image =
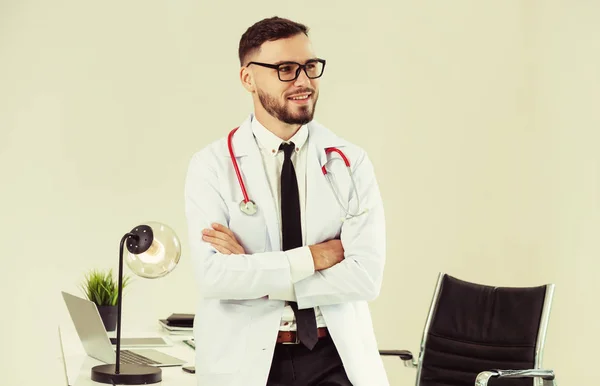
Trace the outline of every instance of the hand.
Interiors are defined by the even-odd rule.
[[[316,272],[317,271],[329,268],[344,260],[344,251],[343,246],[340,240],[335,239],[329,241],[314,245],[309,246],[313,259]]]
[[[232,231],[225,226],[217,223],[212,223],[212,229],[202,229],[202,240],[209,243],[219,252],[223,254],[245,254],[244,248],[240,245]]]

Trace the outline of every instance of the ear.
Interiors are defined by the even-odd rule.
[[[241,67],[240,72],[240,80],[243,86],[247,91],[252,93],[255,91],[255,87],[254,78],[251,70],[244,66],[245,67]]]

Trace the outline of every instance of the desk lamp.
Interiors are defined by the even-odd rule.
[[[181,253],[180,241],[173,230],[164,224],[153,222],[148,222],[136,227],[122,237],[120,244],[119,259],[117,319],[116,364],[106,364],[93,367],[91,371],[91,379],[96,382],[114,385],[115,384],[133,385],[157,383],[162,381],[162,370],[156,366],[120,363],[121,321],[122,299],[123,261],[124,244],[129,252],[125,260],[130,269],[138,276],[146,278],[160,278],[172,271],[178,263]]]

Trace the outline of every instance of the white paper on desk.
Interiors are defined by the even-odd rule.
[[[167,325],[166,321],[162,320],[159,320],[159,324],[166,330],[170,333],[173,334],[183,334],[188,335],[192,333],[194,328],[190,327],[179,327],[171,326]]]

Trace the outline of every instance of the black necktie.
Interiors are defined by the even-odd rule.
[[[284,251],[302,246],[302,235],[300,206],[298,185],[294,168],[291,160],[291,156],[295,149],[295,145],[292,143],[287,144],[283,143],[279,149],[284,151],[285,156],[282,169],[281,178],[281,206],[282,228],[282,245]],[[296,302],[289,302],[295,315],[297,327],[298,339],[308,348],[312,350],[318,340],[316,320],[314,308],[305,309],[299,310]]]

